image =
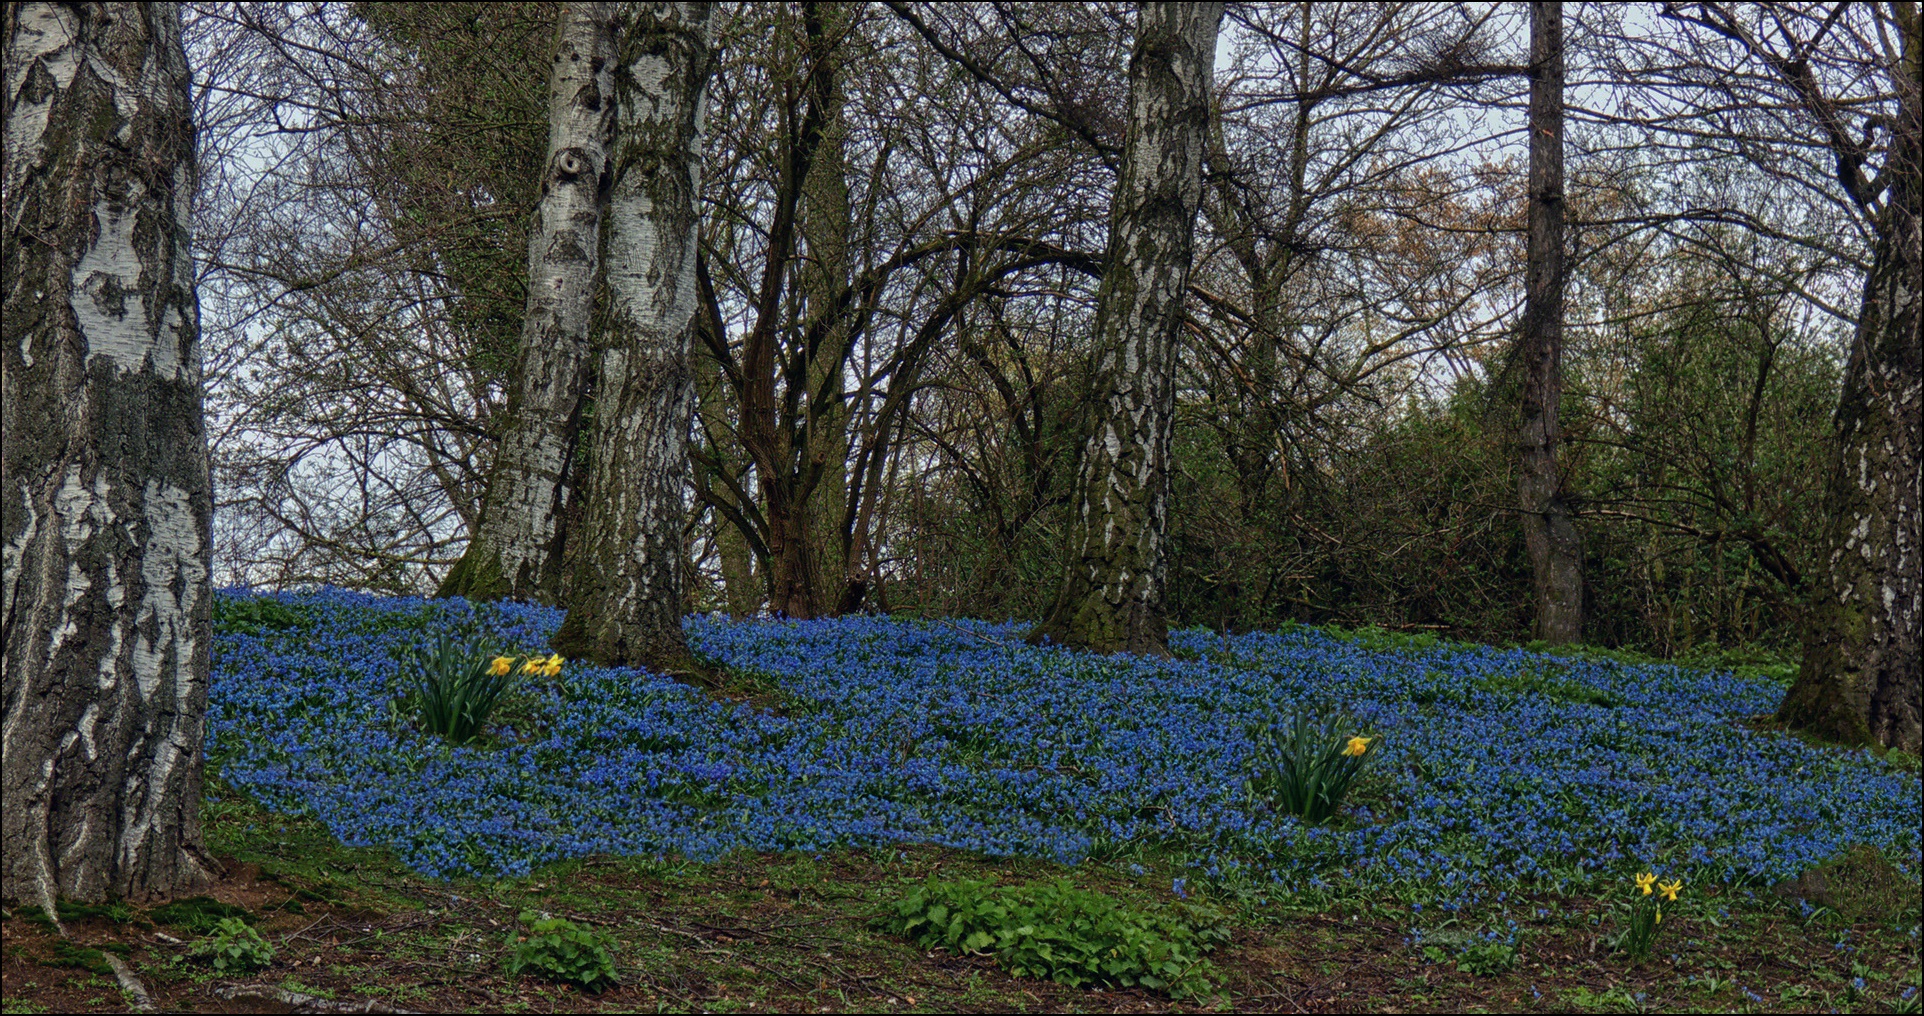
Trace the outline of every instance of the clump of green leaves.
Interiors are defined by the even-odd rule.
[[[616,982],[616,967],[610,947],[614,944],[612,937],[580,926],[566,919],[541,917],[533,912],[523,912],[519,917],[528,927],[528,935],[516,944],[505,965],[508,974],[518,974],[529,971],[554,980],[578,985],[587,990],[597,991]]]
[[[1259,802],[1277,812],[1298,816],[1311,823],[1325,822],[1336,813],[1349,788],[1376,751],[1370,744],[1375,739],[1359,735],[1354,724],[1342,716],[1315,710],[1297,710],[1287,719],[1251,725],[1248,732],[1257,749],[1254,773],[1245,781],[1249,793]]]
[[[932,879],[909,893],[876,924],[925,948],[944,947],[955,953],[992,953],[1011,974],[1047,979],[1069,986],[1096,984],[1147,987],[1180,998],[1208,991],[1217,971],[1203,955],[1229,939],[1219,914],[1187,905],[1178,910],[1130,908],[1103,894],[1079,889],[1065,881],[1025,887],[996,887],[985,881]]]
[[[176,900],[154,908],[148,913],[152,920],[158,923],[181,928],[195,934],[205,934],[214,930],[223,919],[233,919],[245,922],[252,919],[248,911],[241,907],[221,902],[203,895]]]
[[[247,971],[262,968],[272,962],[274,950],[257,931],[238,918],[224,917],[219,919],[211,934],[195,942],[187,952],[191,958],[210,959],[216,971],[222,973]]]
[[[425,644],[417,644],[408,651],[415,711],[423,728],[456,744],[469,742],[481,731],[494,707],[513,682],[516,659],[492,655],[477,643],[459,641],[444,634]]]
[[[286,604],[275,598],[262,596],[236,597],[217,594],[213,606],[213,623],[216,631],[223,634],[238,634],[262,637],[279,635],[312,627],[315,622],[307,610]]]
[[[1423,955],[1428,961],[1441,964],[1453,962],[1458,971],[1478,976],[1493,976],[1513,969],[1518,959],[1518,948],[1514,932],[1507,938],[1491,933],[1479,933],[1457,930],[1440,930],[1421,935]]]
[[[1514,944],[1500,941],[1488,941],[1474,944],[1465,948],[1458,958],[1457,970],[1477,976],[1492,976],[1506,972],[1515,966],[1517,959],[1517,950]]]

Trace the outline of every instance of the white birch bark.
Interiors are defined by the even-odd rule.
[[[198,815],[209,663],[211,501],[202,416],[198,316],[189,232],[195,177],[189,82],[175,3],[9,4],[4,16],[4,380],[4,484],[0,486],[0,615],[4,616],[4,721],[0,725],[0,895],[52,908],[56,895],[85,900],[166,896],[208,879],[218,868],[202,847]]]
[[[1165,541],[1178,334],[1192,261],[1218,24],[1224,7],[1219,3],[1145,3],[1130,66],[1130,116],[1120,178],[1113,200],[1107,261],[1098,296],[1095,360],[1066,548],[1066,577],[1050,616],[1031,636],[1106,652],[1126,651],[1168,655],[1164,600],[1167,572]]]
[[[1802,666],[1777,715],[1794,725],[1851,743],[1876,743],[1915,754],[1924,749],[1924,559],[1924,497],[1920,497],[1920,457],[1924,455],[1924,207],[1924,27],[1916,4],[1893,4],[1899,56],[1891,69],[1897,112],[1886,128],[1889,146],[1882,176],[1889,188],[1873,221],[1877,235],[1835,419],[1835,458],[1827,487],[1832,529],[1826,566],[1812,588]]]
[[[620,34],[616,82],[617,126],[604,267],[610,303],[599,368],[588,495],[566,618],[552,644],[567,656],[678,673],[691,667],[681,627],[688,440],[694,402],[690,354],[696,308],[702,113],[712,63],[708,3],[647,3],[635,5]]]
[[[497,458],[467,550],[441,586],[440,595],[558,602],[565,538],[564,509],[592,360],[590,329],[614,117],[614,4],[570,3],[561,14],[551,80],[549,158],[529,248],[530,287],[521,338],[517,381]]]

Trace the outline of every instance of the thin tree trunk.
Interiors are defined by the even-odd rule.
[[[564,512],[592,362],[590,330],[614,116],[614,10],[610,3],[570,3],[561,14],[551,80],[549,159],[529,248],[530,287],[520,343],[518,372],[496,461],[465,553],[443,582],[437,595],[556,603],[559,599],[568,517]]]
[[[1579,641],[1582,630],[1582,548],[1557,460],[1564,307],[1563,230],[1564,221],[1563,124],[1564,52],[1560,2],[1532,2],[1531,6],[1531,96],[1528,119],[1530,144],[1526,303],[1521,336],[1523,373],[1518,481],[1520,513],[1536,593],[1535,637],[1555,644]]]
[[[742,506],[726,483],[713,482],[716,475],[740,476],[743,470],[726,410],[729,397],[726,377],[720,362],[713,357],[696,353],[698,408],[708,440],[705,447],[707,475],[697,471],[697,484],[704,497],[738,513]],[[721,507],[716,509],[715,537],[722,576],[724,599],[731,615],[738,618],[753,616],[759,609],[764,597],[763,580],[756,566],[756,558],[746,536]]]
[[[1916,4],[1896,4],[1903,56],[1895,78],[1899,103],[1885,172],[1890,181],[1835,420],[1837,456],[1827,485],[1832,529],[1826,574],[1816,579],[1805,631],[1805,653],[1798,678],[1779,708],[1779,717],[1795,726],[1854,744],[1876,743],[1920,754],[1920,651],[1922,554],[1919,457],[1924,448],[1924,261],[1919,206],[1924,199],[1924,107],[1918,85],[1924,41]]]
[[[1178,332],[1193,254],[1194,226],[1199,201],[1220,3],[1144,3],[1130,66],[1130,115],[1121,171],[1113,202],[1107,260],[1098,295],[1094,361],[1065,551],[1066,576],[1048,617],[1030,636],[1103,652],[1126,651],[1167,656],[1165,536]]]
[[[211,494],[203,426],[198,315],[189,227],[196,178],[188,74],[175,3],[32,4],[5,8],[4,308],[1,538],[5,547],[0,612],[4,617],[4,726],[0,728],[0,896],[53,908],[56,895],[85,900],[164,897],[209,880],[220,868],[204,850],[199,819],[211,625]]]
[[[592,467],[568,614],[552,642],[557,652],[610,665],[639,666],[680,674],[693,668],[681,627],[688,438],[695,399],[690,354],[698,301],[696,263],[699,235],[700,116],[712,65],[708,3],[640,3],[621,34],[616,81],[618,114],[605,267],[610,304],[598,379],[597,409],[592,438]]]

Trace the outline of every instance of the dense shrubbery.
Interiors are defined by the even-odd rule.
[[[561,857],[668,852],[709,859],[734,849],[777,850],[917,842],[1061,860],[1124,856],[1148,843],[1216,878],[1279,879],[1295,890],[1339,879],[1371,885],[1421,881],[1446,898],[1533,884],[1592,886],[1645,869],[1698,883],[1786,879],[1854,843],[1875,846],[1914,873],[1919,863],[1917,777],[1862,753],[1820,749],[1744,723],[1775,705],[1778,687],[1719,673],[1396,638],[1342,640],[1314,628],[1225,638],[1199,631],[1175,635],[1176,662],[1025,647],[1010,627],[927,625],[864,617],[820,622],[689,622],[696,651],[776,683],[787,698],[780,715],[713,699],[662,677],[572,664],[558,680],[530,686],[488,745],[450,746],[397,720],[387,706],[405,685],[400,649],[445,631],[483,639],[502,654],[539,650],[560,618],[552,609],[375,598],[332,591],[286,599],[315,622],[298,640],[226,633],[217,640],[209,748],[224,780],[275,807],[316,816],[350,844],[387,846],[424,873],[519,873]],[[1247,730],[1283,704],[1325,701],[1380,737],[1381,750],[1340,822],[1319,827],[1254,806],[1245,785],[1260,751]]]

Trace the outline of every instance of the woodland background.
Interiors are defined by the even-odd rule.
[[[805,508],[808,597],[778,605],[790,615],[870,610],[996,619],[1040,617],[1056,588],[1096,289],[1127,96],[1132,4],[731,4],[716,18],[719,67],[709,87],[702,223],[710,315],[696,353],[699,396],[686,540],[691,611],[771,609],[762,500],[774,484]],[[1179,370],[1168,601],[1171,623],[1244,630],[1291,620],[1426,629],[1496,642],[1530,637],[1532,582],[1516,517],[1516,331],[1522,303],[1526,77],[1471,69],[1522,65],[1529,45],[1526,5],[1233,4],[1221,30],[1197,255]],[[543,172],[556,3],[186,5],[203,178],[195,224],[215,485],[216,585],[322,584],[430,595],[462,554],[501,430],[527,296],[527,228]],[[1844,360],[1872,241],[1838,189],[1832,156],[1773,78],[1712,35],[1643,5],[1567,5],[1568,285],[1560,459],[1584,540],[1586,641],[1673,656],[1711,647],[1794,647],[1801,586],[1825,550],[1821,495]],[[1835,15],[1827,50],[1876,58],[1875,24]],[[759,380],[776,394],[772,430],[743,434],[741,392]],[[750,377],[740,346],[760,326],[778,341],[769,377]],[[770,250],[772,209],[797,188],[797,225],[784,257]],[[1865,83],[1844,60],[1817,70],[1847,100]],[[796,163],[814,110],[822,132],[804,183]],[[762,441],[775,470],[755,467],[748,441]]]

